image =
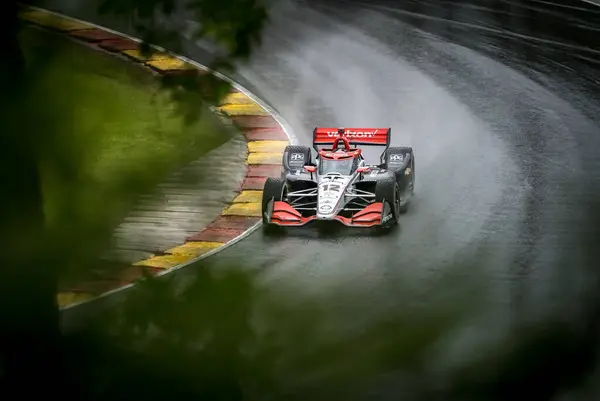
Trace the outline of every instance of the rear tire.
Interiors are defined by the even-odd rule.
[[[403,166],[408,154],[412,159],[413,155],[413,149],[410,147],[390,147],[385,151],[384,158],[386,168],[396,171],[397,168],[401,168]],[[391,160],[392,155],[402,155],[402,160]]]
[[[409,205],[414,193],[415,179],[415,163],[414,154],[412,154],[410,163],[408,168],[410,168],[410,178],[407,184],[406,183],[407,187],[404,192],[404,196],[408,198],[404,204],[399,206],[399,210],[402,215],[407,212],[409,208]]]
[[[395,179],[391,179],[387,180],[382,180],[377,182],[375,190],[375,198],[376,202],[384,202],[384,210],[386,202],[391,209],[391,211],[393,222],[388,226],[391,226],[398,223],[399,216],[401,212],[400,209],[400,189],[399,185]]]
[[[304,166],[313,164],[312,157],[312,153],[310,148],[306,146],[294,145],[288,145],[284,150],[282,158],[283,167],[282,178],[284,178],[286,174],[292,171],[301,170]],[[291,157],[295,154],[299,154],[303,155],[301,160],[292,160]]]

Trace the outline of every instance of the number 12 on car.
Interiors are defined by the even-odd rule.
[[[331,191],[332,192],[338,192],[341,190],[341,186],[338,184],[324,184],[326,185],[322,186],[323,191],[327,192]]]

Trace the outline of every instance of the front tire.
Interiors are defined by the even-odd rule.
[[[392,222],[387,225],[391,226],[397,224],[401,212],[400,209],[400,189],[399,185],[395,179],[391,179],[387,180],[382,180],[377,182],[375,190],[375,198],[376,202],[384,202],[384,212],[386,203],[391,208]]]
[[[262,215],[263,230],[267,231],[273,228],[273,226],[270,222],[267,216],[271,217],[274,202],[284,200],[286,192],[286,181],[280,178],[268,177],[264,184],[262,198],[262,203],[261,207]]]

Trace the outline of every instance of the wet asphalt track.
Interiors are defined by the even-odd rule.
[[[583,3],[573,3],[591,10],[585,11],[539,2],[503,2],[494,10],[484,1],[461,5],[456,2],[375,2],[353,3],[313,1],[300,5],[281,4],[273,16],[274,22],[266,35],[264,50],[256,53],[252,64],[239,72],[287,119],[300,139],[308,143],[314,125],[347,126],[392,126],[394,131],[393,145],[409,144],[415,148],[417,164],[417,194],[412,210],[402,218],[399,230],[388,237],[367,237],[346,232],[322,239],[312,230],[301,230],[281,239],[267,239],[259,232],[215,258],[219,262],[236,262],[242,256],[256,265],[266,265],[269,279],[295,284],[309,292],[355,291],[357,303],[368,302],[375,310],[393,305],[399,289],[432,285],[459,265],[473,267],[464,277],[474,277],[488,289],[483,300],[482,331],[497,335],[516,319],[537,320],[550,313],[577,307],[578,297],[589,278],[581,246],[582,236],[589,236],[589,203],[600,193],[597,155],[600,138],[598,99],[600,40],[593,44],[585,34],[600,36],[600,10]],[[562,37],[557,33],[569,29],[578,35],[575,39]]]
[[[211,259],[216,265],[238,263],[264,269],[266,284],[292,287],[318,297],[344,293],[345,308],[355,311],[338,322],[350,328],[368,327],[369,321],[397,308],[410,309],[421,303],[434,310],[464,301],[478,308],[454,323],[428,366],[432,371],[459,356],[466,360],[484,347],[499,344],[519,321],[536,322],[550,316],[565,316],[572,321],[582,321],[586,302],[583,295],[595,281],[591,271],[596,265],[584,244],[597,234],[590,213],[600,191],[600,9],[586,2],[520,1],[372,1],[316,1],[277,2],[262,48],[239,72],[238,79],[275,107],[291,125],[299,139],[308,144],[313,126],[393,126],[393,144],[414,146],[417,164],[416,198],[409,213],[402,218],[400,228],[387,237],[372,237],[352,231],[323,236],[310,229],[291,232],[285,238],[266,238],[260,231]],[[56,8],[82,18],[96,18],[79,4],[65,5]],[[187,53],[202,62],[208,58],[205,47],[188,44]]]
[[[332,238],[317,238],[314,232],[303,232],[270,241],[258,233],[215,258],[219,262],[235,263],[240,257],[265,266],[266,276],[275,285],[291,285],[330,302],[331,294],[337,293],[357,311],[338,320],[361,328],[395,308],[408,309],[423,301],[434,311],[461,301],[477,307],[442,336],[442,351],[427,362],[431,371],[460,360],[464,361],[502,343],[515,326],[561,315],[580,323],[588,305],[582,294],[590,289],[594,264],[581,243],[594,237],[589,205],[600,195],[598,152],[600,141],[600,69],[600,20],[600,9],[574,2],[585,11],[539,2],[500,2],[496,10],[488,6],[493,2],[403,2],[383,1],[352,3],[311,1],[312,9],[282,4],[266,37],[264,51],[256,54],[252,64],[240,72],[292,125],[298,137],[309,143],[312,126],[393,126],[393,145],[409,144],[415,148],[417,165],[416,199],[410,212],[402,218],[399,230],[386,238],[358,236],[346,232]]]

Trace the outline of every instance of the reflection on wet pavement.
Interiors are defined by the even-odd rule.
[[[308,144],[314,126],[393,126],[393,144],[409,144],[415,148],[417,167],[417,198],[397,231],[386,237],[351,235],[320,236],[309,230],[279,238],[266,238],[259,231],[211,259],[215,267],[244,263],[245,268],[262,271],[262,286],[296,297],[297,310],[311,304],[316,316],[326,315],[325,323],[315,317],[301,326],[320,334],[314,337],[291,336],[308,352],[319,349],[319,340],[340,345],[321,368],[334,373],[355,365],[357,371],[368,362],[375,379],[366,386],[373,399],[505,399],[512,397],[540,400],[560,391],[564,393],[589,367],[589,356],[595,355],[598,322],[597,278],[600,178],[600,71],[600,9],[584,1],[385,1],[300,0],[277,2],[261,49],[238,71],[236,79],[255,90],[284,116],[302,142]],[[201,61],[206,51],[188,42],[186,54]],[[589,400],[595,384],[566,400]],[[281,321],[272,321],[273,330],[283,330]]]

